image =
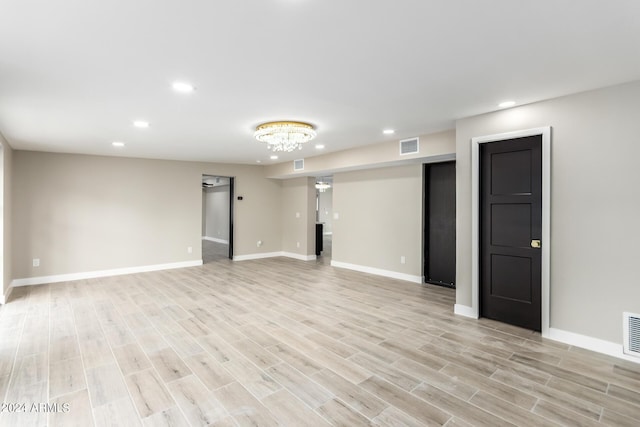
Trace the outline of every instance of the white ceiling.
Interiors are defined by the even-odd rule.
[[[640,0],[563,0],[385,0],[108,0],[0,0],[0,130],[15,149],[239,163],[271,163],[268,150],[252,137],[255,126],[267,120],[307,120],[318,128],[317,143],[325,144],[327,152],[452,128],[455,119],[495,110],[498,102],[512,98],[521,104],[600,87],[640,79]],[[191,81],[198,89],[190,95],[174,93],[170,85],[175,80]],[[320,154],[311,145],[296,153],[281,155],[279,161]],[[136,129],[131,123],[138,118],[150,121],[149,129]],[[389,126],[398,132],[386,137],[380,132]],[[128,144],[119,150],[110,144],[116,140]]]

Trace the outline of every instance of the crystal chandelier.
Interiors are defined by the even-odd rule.
[[[279,121],[277,122],[270,122],[259,125],[255,131],[254,136],[258,141],[266,143],[268,148],[275,152],[280,151],[290,152],[296,149],[302,149],[303,144],[313,139],[317,135],[313,126],[307,123],[290,121]]]

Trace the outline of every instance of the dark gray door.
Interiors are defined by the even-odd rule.
[[[230,176],[230,192],[229,215],[229,237],[228,242],[229,240],[228,253],[228,258],[232,260],[233,258],[234,234],[234,220],[233,222],[234,214],[234,197],[235,178]]]
[[[481,316],[538,331],[541,327],[541,245],[549,242],[541,242],[542,208],[542,135],[480,144],[480,312]]]
[[[456,258],[456,181],[455,162],[425,164],[425,193],[424,197],[425,203],[424,270],[426,282],[455,288]]]

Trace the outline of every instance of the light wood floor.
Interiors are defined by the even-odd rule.
[[[203,263],[206,264],[213,262],[228,259],[229,245],[217,242],[206,240],[202,240],[202,255]]]
[[[14,289],[12,302],[0,308],[0,392],[6,404],[25,404],[25,412],[2,411],[0,425],[28,425],[101,426],[122,425],[319,426],[518,425],[640,425],[640,366],[541,339],[538,334],[486,320],[475,321],[452,315],[454,292],[448,289],[401,282],[333,268],[322,263],[278,258],[235,263],[224,259],[201,267]],[[59,412],[30,412],[33,403],[58,404]]]

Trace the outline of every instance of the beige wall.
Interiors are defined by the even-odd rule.
[[[315,255],[315,179],[306,177],[291,179],[282,182],[282,250],[285,252],[305,256],[310,256]]]
[[[333,200],[333,212],[340,217],[333,220],[333,234],[332,261],[379,269],[416,276],[422,276],[422,164],[339,173],[334,175]],[[405,256],[406,264],[401,264],[400,257]]]
[[[14,151],[13,184],[13,278],[24,278],[201,260],[202,174],[236,176],[236,193],[245,199],[235,203],[235,255],[280,251],[280,183],[264,178],[262,166],[250,166],[201,163]],[[40,258],[40,268],[32,267],[32,258]],[[257,239],[266,242],[261,248],[255,248]],[[193,247],[193,253],[187,253],[187,246]]]
[[[341,216],[339,220],[332,219],[332,262],[347,264],[368,269],[378,269],[418,278],[422,276],[422,163],[455,159],[455,131],[451,130],[421,136],[419,154],[400,156],[397,140],[306,158],[304,172],[294,172],[291,161],[265,167],[266,176],[277,178],[287,178],[283,183],[283,212],[292,210],[287,206],[292,203],[302,203],[302,199],[295,202],[291,191],[287,196],[287,183],[302,175],[320,176],[334,174],[333,211]],[[283,241],[283,251],[290,251],[296,241],[288,234]],[[313,198],[309,219],[315,219],[315,192]],[[400,256],[405,256],[405,264],[400,263]],[[314,253],[315,248],[309,247],[309,254]],[[291,231],[282,230],[290,235]]]
[[[456,125],[457,186],[457,304],[471,306],[471,137],[481,136],[545,126],[552,126],[551,152],[551,298],[550,327],[618,343],[622,342],[622,311],[640,312],[640,289],[636,267],[640,234],[640,169],[637,162],[640,157],[640,82],[565,97],[461,120]]]
[[[283,251],[304,256],[315,255],[315,191],[313,178],[302,177],[291,182],[269,179],[274,173],[262,166],[201,163],[38,152],[15,151],[13,181],[5,182],[10,190],[5,193],[12,203],[5,203],[8,217],[13,216],[11,223],[12,239],[5,235],[6,283],[11,279],[21,279],[200,260],[203,217],[201,183],[202,174],[236,177],[235,194],[244,200],[234,200],[234,256],[249,256]],[[454,133],[450,131],[421,136],[420,155],[398,156],[398,141],[390,142],[309,159],[306,168],[362,168],[368,164],[389,165],[399,161],[417,161],[453,155]],[[299,229],[290,227],[285,215],[300,211]],[[379,266],[379,262],[374,259],[369,262],[365,252],[355,259],[368,266]],[[40,260],[40,267],[32,267],[34,257]],[[12,164],[10,155],[4,158],[8,165]]]
[[[411,161],[418,163],[427,158],[432,162],[439,156],[445,156],[448,160],[452,159],[455,152],[455,131],[449,129],[448,131],[420,136],[419,154],[399,155],[399,140],[390,141],[322,155],[306,158],[304,171],[293,172],[293,162],[287,162],[266,166],[265,171],[266,176],[277,178],[286,178],[304,175],[312,175],[317,176],[328,171],[334,172],[376,167],[392,166]]]
[[[0,179],[2,179],[2,224],[0,224],[3,243],[2,250],[2,272],[0,276],[3,280],[2,295],[6,295],[12,279],[12,253],[11,242],[12,232],[11,221],[12,193],[11,188],[12,184],[13,150],[0,133],[0,156],[2,159],[2,175]]]

